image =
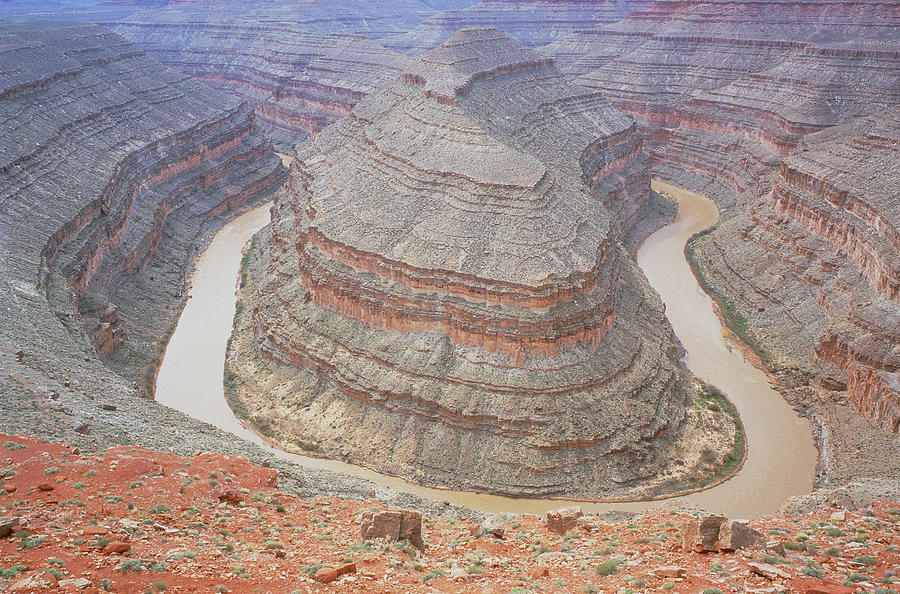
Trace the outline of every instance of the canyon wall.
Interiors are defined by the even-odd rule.
[[[96,26],[32,22],[0,26],[0,112],[5,130],[0,148],[0,267],[0,310],[3,347],[21,351],[20,359],[52,376],[95,378],[100,385],[122,382],[109,369],[145,388],[153,384],[156,363],[186,298],[185,279],[204,242],[228,218],[267,197],[284,181],[285,170],[268,141],[257,131],[253,111],[245,103],[214,91],[178,72],[167,69],[120,36]]]
[[[694,466],[685,463],[686,410],[693,390],[680,359],[682,351],[665,318],[663,305],[618,240],[626,223],[647,199],[648,161],[633,121],[611,107],[601,95],[573,85],[545,58],[491,29],[466,29],[411,63],[397,83],[362,100],[348,116],[297,148],[288,183],[276,196],[271,229],[256,238],[244,269],[240,311],[227,365],[226,385],[233,408],[259,431],[286,446],[341,458],[425,483],[515,495],[593,496],[647,493]]]
[[[645,137],[654,176],[710,195],[723,211],[723,221],[715,231],[697,241],[695,253],[702,275],[730,302],[742,324],[797,403],[820,422],[826,478],[843,479],[859,472],[900,474],[897,439],[900,387],[897,378],[898,336],[898,265],[897,218],[900,207],[896,110],[900,102],[900,4],[877,2],[716,1],[708,2],[658,2],[611,25],[571,34],[540,49],[587,88],[601,92],[617,107],[633,116]],[[866,465],[857,460],[859,449],[875,452]]]
[[[245,100],[255,111],[259,122],[284,152],[290,152],[290,146],[347,114],[360,99],[375,90],[386,86],[400,75],[408,59],[365,37],[347,34],[317,34],[300,32],[294,23],[263,22],[168,22],[164,15],[152,14],[152,21],[109,23],[112,29],[141,46],[146,52],[166,65],[186,73],[216,88]]]
[[[388,37],[382,41],[388,47],[407,54],[418,54],[441,43],[461,28],[467,26],[494,27],[526,46],[542,45],[576,30],[587,29],[618,21],[633,11],[650,6],[653,0],[481,0],[473,5],[462,9],[442,11],[428,17],[418,26],[407,32]]]

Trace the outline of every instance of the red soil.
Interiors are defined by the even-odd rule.
[[[900,571],[900,504],[877,500],[868,513],[846,511],[845,519],[831,518],[832,509],[822,509],[803,517],[768,517],[750,523],[773,540],[788,542],[785,562],[777,566],[792,577],[774,582],[749,572],[748,563],[765,557],[763,551],[705,554],[683,552],[678,529],[690,515],[683,511],[653,510],[628,522],[609,524],[587,517],[565,538],[549,533],[542,518],[521,515],[503,525],[503,538],[495,538],[476,524],[444,518],[426,518],[423,528],[427,549],[421,554],[401,543],[361,542],[359,516],[364,511],[384,507],[377,501],[360,502],[330,498],[307,500],[277,489],[277,471],[253,465],[245,458],[202,452],[189,459],[129,446],[83,456],[68,446],[0,433],[0,515],[21,516],[17,533],[0,541],[0,591],[79,591],[64,581],[84,577],[83,591],[143,592],[147,591],[228,592],[382,592],[407,591],[528,592],[539,584],[544,592],[584,591],[590,583],[601,591],[693,593],[716,587],[723,592],[751,591],[842,592],[900,589],[887,574]],[[323,564],[347,572],[323,585],[312,577]],[[684,568],[685,579],[657,577],[654,570],[668,565]],[[611,559],[622,559],[614,574],[598,575],[598,567]],[[851,577],[862,581],[852,589],[838,587]],[[46,582],[47,586],[26,585],[28,579]],[[804,574],[802,570],[823,576],[825,581]]]

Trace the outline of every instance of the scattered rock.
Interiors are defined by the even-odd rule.
[[[14,528],[19,525],[20,518],[16,517],[4,516],[0,516],[0,538],[4,538],[10,536]]]
[[[857,591],[855,588],[844,586],[839,584],[821,581],[821,583],[807,587],[804,594],[852,594]]]
[[[66,579],[58,581],[58,586],[63,588],[70,587],[74,587],[78,589],[83,589],[91,586],[91,581],[83,577],[76,578]]]
[[[765,546],[766,551],[774,553],[780,556],[785,556],[785,549],[781,541],[768,541]]]
[[[56,579],[52,574],[44,572],[38,572],[23,578],[14,583],[7,591],[20,591],[31,592],[40,590],[53,589],[57,588],[58,584]]]
[[[106,411],[116,411],[117,409],[118,408],[114,405],[108,403],[104,403],[100,405],[100,408]]]
[[[350,573],[355,573],[357,569],[355,563],[346,563],[333,568],[321,568],[317,570],[314,576],[314,579],[322,583],[329,583],[341,576]]]
[[[751,548],[762,548],[765,544],[765,536],[752,528],[744,522],[735,520],[737,521],[724,521],[720,527],[717,545],[718,551],[729,552],[740,549]]]
[[[21,363],[24,361],[25,356],[25,352],[22,350],[18,350],[15,352],[15,356],[16,362]]]
[[[102,536],[108,533],[108,529],[104,527],[100,526],[87,526],[83,529],[83,533],[86,535]]]
[[[654,575],[663,578],[684,578],[686,574],[686,570],[684,568],[677,566],[662,566],[664,567],[659,567],[653,570]]]
[[[109,543],[103,548],[102,552],[105,554],[122,554],[128,552],[132,546],[128,543],[119,541],[114,541]]]
[[[56,487],[52,484],[48,483],[42,483],[37,485],[37,490],[45,492],[54,491]]]
[[[845,511],[836,511],[830,514],[830,520],[833,522],[841,522],[845,521],[846,517]]]
[[[237,490],[229,488],[221,488],[217,495],[219,502],[235,506],[238,506],[244,499],[243,495]]]
[[[73,427],[73,431],[77,433],[85,435],[90,433],[90,426],[88,423],[81,421],[76,421]]]
[[[749,562],[748,566],[752,572],[769,580],[774,580],[779,578],[786,579],[790,579],[791,575],[774,565],[760,562]]]
[[[468,574],[464,568],[454,565],[449,572],[449,577],[455,580],[464,579],[468,579]]]
[[[385,511],[364,513],[362,517],[361,534],[364,540],[379,538],[387,538],[393,540],[408,540],[411,545],[420,550],[424,550],[424,544],[421,531],[421,513],[405,510],[387,510]]]
[[[534,579],[538,579],[549,576],[550,572],[548,568],[539,566],[535,566],[528,569],[526,573],[530,578]]]
[[[563,508],[556,511],[547,512],[547,527],[550,531],[563,536],[570,530],[577,526],[578,518],[583,517],[583,510],[579,507]]]
[[[683,546],[686,551],[705,552],[715,551],[719,538],[719,532],[722,525],[727,519],[722,516],[714,516],[710,515],[691,519],[683,526]]]

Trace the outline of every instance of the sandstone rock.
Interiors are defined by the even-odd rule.
[[[774,565],[760,562],[749,562],[748,566],[752,572],[763,577],[770,580],[781,579],[790,579],[791,575]]]
[[[83,577],[77,577],[79,578],[74,578],[59,580],[58,586],[63,588],[72,587],[77,589],[82,590],[90,586],[92,582],[88,579]]]
[[[526,573],[531,579],[536,580],[550,575],[550,571],[547,567],[535,566],[528,569]]]
[[[128,542],[114,541],[105,545],[102,551],[105,554],[122,554],[128,552],[131,548],[131,546]]]
[[[100,536],[104,535],[108,533],[108,529],[102,526],[85,526],[82,531],[86,535],[91,535]]]
[[[578,519],[583,516],[582,508],[563,508],[556,511],[547,513],[547,527],[550,531],[560,535],[564,535],[577,526]]]
[[[716,547],[720,551],[730,552],[738,549],[753,548],[761,548],[765,546],[765,536],[752,528],[743,521],[735,520],[728,520],[723,522],[720,528]]]
[[[44,572],[37,572],[21,579],[9,586],[8,591],[13,592],[21,591],[26,592],[32,592],[58,588],[58,584],[57,580],[52,574]]]
[[[41,483],[37,485],[37,490],[45,492],[54,491],[56,486],[50,483]]]
[[[246,500],[242,493],[234,489],[222,487],[217,491],[216,495],[219,502],[234,506],[238,506],[242,502]]]
[[[346,563],[333,568],[320,568],[314,575],[314,580],[324,583],[329,583],[341,576],[350,573],[355,573],[357,570],[355,563]]]
[[[686,570],[684,568],[677,566],[664,566],[653,569],[653,573],[658,577],[665,578],[684,578],[686,574]]]
[[[361,535],[364,540],[379,538],[385,538],[393,540],[406,540],[414,547],[420,550],[424,550],[421,528],[421,516],[418,512],[403,510],[399,511],[388,510],[377,512],[367,512],[362,515]]]
[[[73,427],[73,431],[77,433],[85,435],[90,433],[90,426],[88,423],[81,421],[77,421]]]
[[[12,533],[14,528],[19,525],[20,517],[0,516],[0,538],[4,538],[10,536]],[[9,491],[8,487],[6,491]]]
[[[780,556],[785,556],[785,549],[782,541],[768,541],[765,545],[766,550]]]
[[[455,565],[450,568],[448,575],[449,579],[460,580],[468,578],[468,574],[464,568]]]
[[[703,516],[698,518],[692,518],[683,525],[682,530],[683,546],[684,550],[698,552],[706,552],[715,551],[719,538],[720,528],[727,519],[722,516]]]
[[[858,590],[855,588],[849,587],[834,583],[821,581],[818,584],[807,586],[803,594],[852,594]]]
[[[845,521],[846,517],[846,513],[843,511],[836,511],[831,513],[829,519],[833,522],[841,522]]]

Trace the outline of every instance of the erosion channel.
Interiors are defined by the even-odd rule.
[[[690,236],[717,223],[718,212],[713,202],[702,196],[655,180],[653,188],[667,193],[680,203],[676,219],[650,236],[638,252],[638,263],[667,306],[667,316],[687,351],[687,365],[698,376],[721,389],[735,405],[743,422],[750,450],[743,468],[731,479],[689,497],[707,510],[747,518],[773,513],[788,497],[812,490],[817,457],[808,421],[798,415],[770,385],[768,375],[755,367],[726,336],[708,296],[701,291],[682,252]],[[235,309],[235,289],[243,248],[255,232],[269,222],[269,206],[265,205],[234,219],[220,230],[198,261],[189,299],[168,345],[158,373],[155,400],[253,442],[266,445],[260,437],[242,425],[228,405],[223,390],[224,358]],[[311,468],[326,469],[367,479],[385,487],[488,512],[541,513],[566,505],[555,499],[517,499],[485,494],[428,488],[351,464],[275,450],[279,456]],[[613,509],[638,510],[662,504],[658,501],[623,503],[581,503],[586,512]]]

